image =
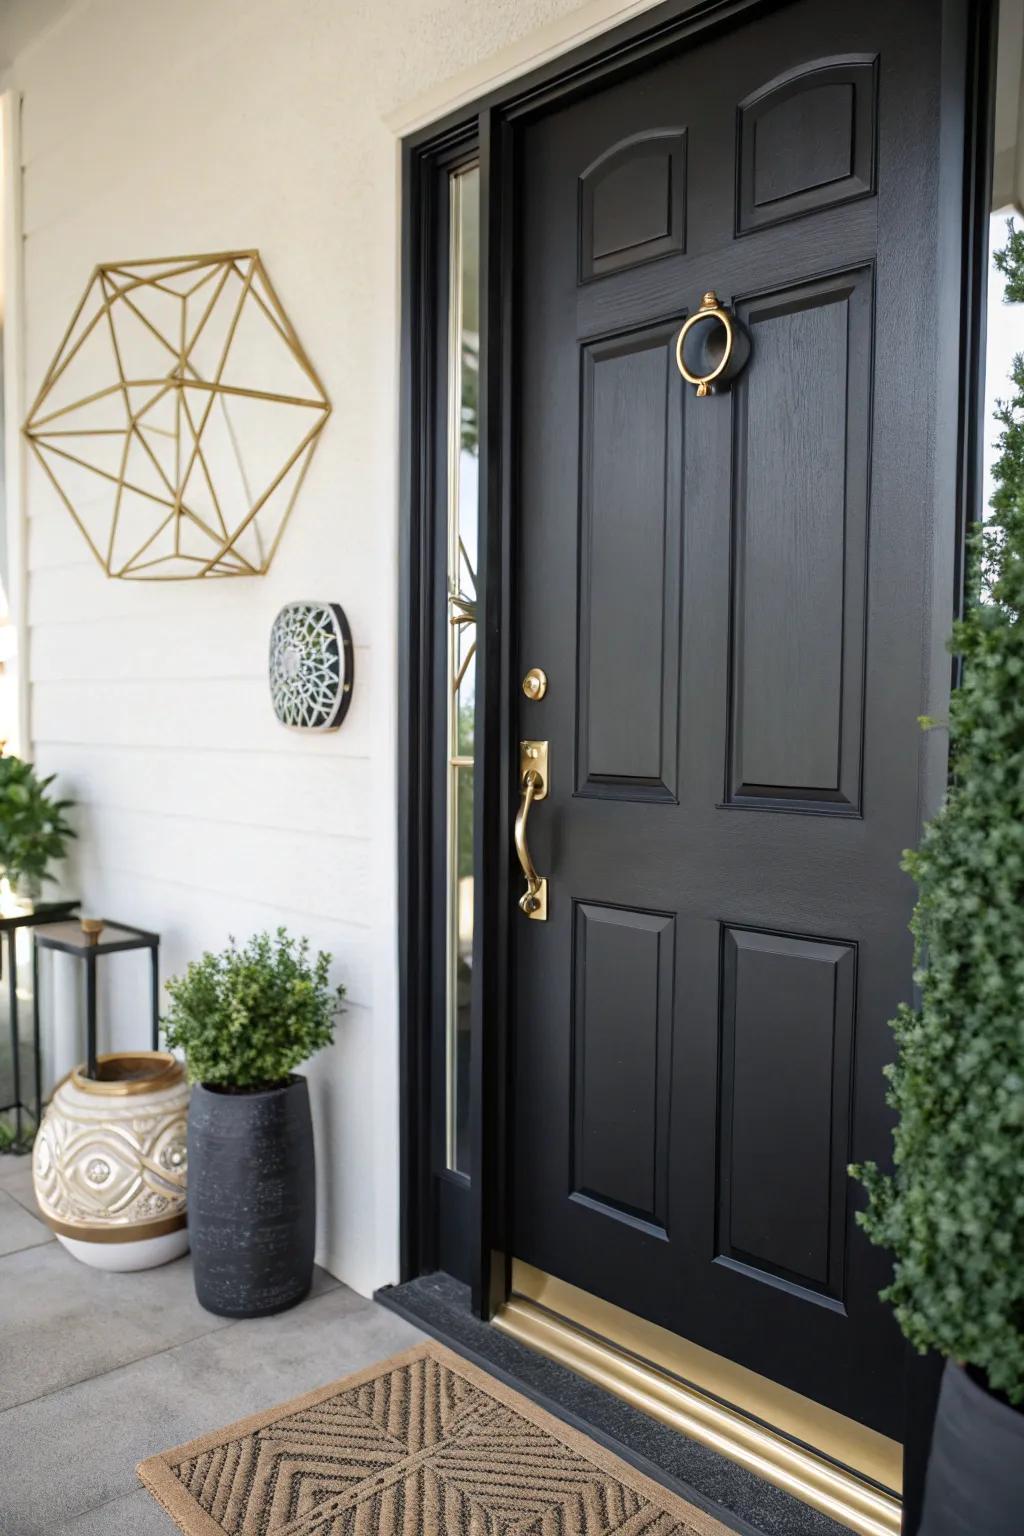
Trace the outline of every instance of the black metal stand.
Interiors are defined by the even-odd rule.
[[[22,1095],[22,1080],[17,985],[18,978],[16,946],[18,929],[51,923],[71,916],[79,904],[76,899],[61,902],[41,904],[33,911],[0,918],[0,973],[2,973],[4,941],[6,938],[6,952],[9,1005],[9,1025],[12,1066],[12,1102],[0,1106],[0,1113],[15,1112],[15,1142],[22,1140],[25,1114],[30,1116],[38,1128],[42,1107],[40,1038],[38,1003],[38,973],[34,949],[33,980],[33,1046],[34,1102],[26,1102]]]
[[[39,952],[44,949],[65,953],[83,961],[85,966],[86,1004],[86,1042],[87,1076],[97,1078],[97,961],[102,956],[137,949],[149,949],[151,958],[152,1050],[159,1048],[159,935],[124,924],[104,922],[100,933],[91,934],[83,930],[82,924],[73,919],[38,928],[34,935],[34,1029],[37,1040],[39,1035]]]

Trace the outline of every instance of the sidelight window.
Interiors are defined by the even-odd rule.
[[[479,281],[479,169],[476,165],[458,169],[449,179],[450,226],[448,296],[447,483],[447,763],[446,1044],[446,1167],[455,1172],[468,1173],[470,1020],[473,938],[473,793],[475,749],[479,506],[478,485]]]

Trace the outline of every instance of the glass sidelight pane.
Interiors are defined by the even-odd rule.
[[[474,165],[454,173],[450,180],[450,229],[448,391],[448,551],[447,562],[448,652],[448,842],[446,994],[446,1166],[453,1171],[468,1173],[470,1008],[473,944],[473,770],[475,745],[478,540],[479,218],[479,170]]]

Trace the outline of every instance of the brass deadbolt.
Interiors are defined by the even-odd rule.
[[[546,673],[540,668],[534,667],[527,672],[522,681],[522,691],[526,698],[537,702],[545,696],[548,685]]]

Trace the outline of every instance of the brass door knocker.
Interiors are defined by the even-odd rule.
[[[676,345],[676,360],[681,376],[695,387],[697,397],[706,397],[733,380],[749,360],[750,342],[746,328],[727,307],[721,305],[714,290],[704,293],[700,308],[687,318],[679,332]]]

